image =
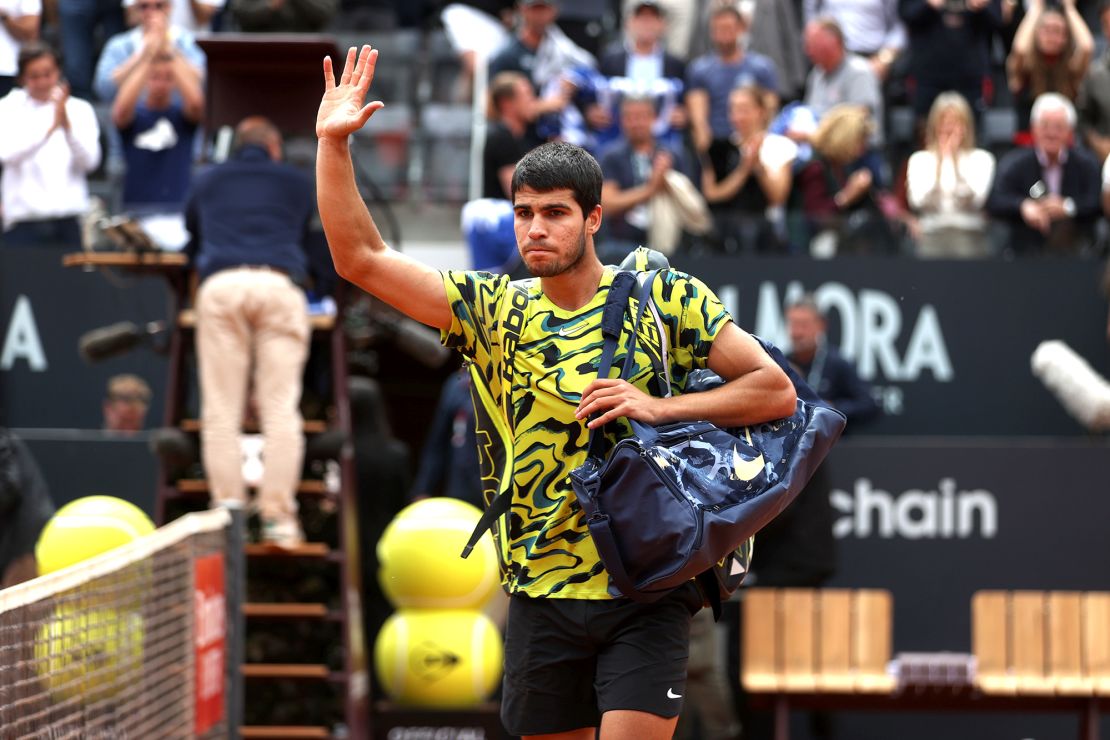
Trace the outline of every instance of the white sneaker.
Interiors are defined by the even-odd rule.
[[[264,544],[269,544],[284,549],[294,549],[303,544],[305,539],[300,523],[294,516],[274,519],[263,519],[261,523],[261,539]]]

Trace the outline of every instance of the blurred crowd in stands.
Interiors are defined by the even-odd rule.
[[[1046,253],[1100,255],[1106,251],[1110,140],[1110,0],[561,0],[123,0],[0,0],[0,198],[5,244],[89,241],[88,216],[121,210],[153,219],[161,244],[175,248],[184,243],[183,225],[167,228],[160,218],[180,215],[196,165],[208,156],[202,137],[206,60],[197,38],[224,32],[332,33],[348,43],[361,33],[378,47],[392,33],[439,34],[454,50],[454,99],[461,109],[477,90],[487,94],[489,119],[482,154],[484,199],[505,200],[513,166],[525,150],[557,137],[589,148],[603,165],[606,226],[600,242],[603,259],[641,243],[671,254],[677,249],[726,254],[906,254],[936,258],[968,258]],[[107,170],[118,172],[100,201],[90,198],[89,179]],[[420,62],[383,52],[382,71]],[[422,43],[414,54],[439,53]]]

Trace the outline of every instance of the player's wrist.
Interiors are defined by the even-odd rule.
[[[345,135],[339,136],[326,134],[322,135],[318,134],[318,148],[325,149],[331,149],[340,152],[345,152],[349,150],[349,137]]]

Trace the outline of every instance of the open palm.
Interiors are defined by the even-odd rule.
[[[384,106],[379,100],[363,104],[375,71],[378,53],[368,45],[364,45],[356,60],[356,47],[349,49],[340,82],[336,85],[331,57],[325,57],[323,64],[325,83],[325,90],[318,113],[316,131],[318,138],[344,138],[359,130],[375,111]]]

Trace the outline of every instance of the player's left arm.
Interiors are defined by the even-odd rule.
[[[744,426],[786,417],[793,413],[796,405],[796,396],[791,380],[754,339],[732,322],[728,320],[713,340],[708,358],[708,367],[727,381],[724,385],[704,392],[680,394],[665,398],[650,396],[626,381],[618,379],[597,379],[586,388],[575,415],[581,420],[597,412],[598,416],[586,425],[594,428],[620,417],[632,418],[651,425],[680,421],[706,420],[722,427]]]

